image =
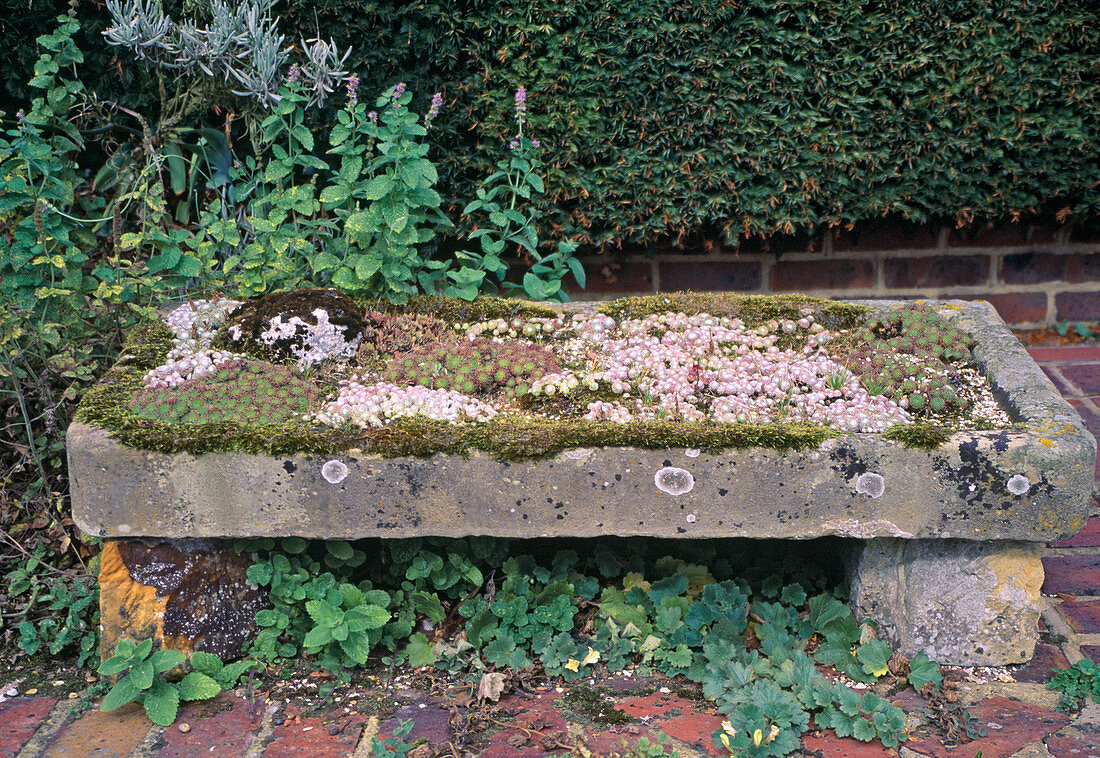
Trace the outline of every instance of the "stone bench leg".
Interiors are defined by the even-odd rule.
[[[118,642],[123,636],[138,641],[153,639],[154,649],[169,648],[189,654],[196,650],[213,653],[224,659],[238,658],[255,633],[255,612],[268,606],[266,594],[248,580],[245,573],[252,561],[251,555],[237,555],[230,540],[167,540],[151,539],[110,539],[105,541],[100,560],[101,657],[105,660],[113,655]]]
[[[1043,571],[1038,543],[1024,542],[876,538],[862,542],[849,569],[852,609],[857,618],[877,620],[881,637],[910,657],[923,650],[934,662],[950,665],[978,665],[997,666],[1030,661],[1037,641]]]

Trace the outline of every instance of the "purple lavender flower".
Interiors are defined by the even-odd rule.
[[[426,130],[430,129],[431,124],[440,111],[443,103],[443,98],[441,92],[437,92],[433,96],[428,113],[425,115],[424,126]]]
[[[300,78],[300,70],[297,64],[292,64],[289,69],[286,79],[287,83],[297,83]]]
[[[514,97],[516,120],[522,127],[527,111],[526,103],[527,95],[525,87],[521,86],[517,90]]]
[[[519,149],[520,141],[518,137],[512,139],[509,144],[509,149],[513,150]]]
[[[358,96],[358,91],[360,80],[357,75],[351,75],[346,80],[347,95],[349,102],[353,105],[357,104]]]
[[[406,86],[404,82],[399,82],[396,86],[393,93],[392,97],[395,103],[405,94],[406,90]]]
[[[537,140],[532,140],[531,145],[535,148],[539,148],[541,143]]]
[[[376,111],[370,111],[367,115],[367,120],[373,125],[377,125],[378,115]]]

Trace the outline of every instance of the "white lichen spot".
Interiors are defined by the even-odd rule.
[[[696,521],[696,514],[692,513],[691,514],[687,514],[686,519],[687,523],[695,523]]]
[[[690,472],[684,469],[675,467],[665,467],[656,472],[654,478],[655,486],[660,490],[677,497],[688,492],[694,487],[694,477]]]
[[[590,456],[595,451],[591,448],[575,448],[577,449],[568,450],[563,453],[563,456],[567,459],[580,461]]]
[[[885,487],[884,479],[881,475],[874,473],[863,473],[856,478],[855,489],[857,493],[865,494],[873,498],[878,498],[884,493]]]
[[[327,462],[322,466],[321,473],[323,478],[330,483],[336,484],[344,480],[347,476],[349,472],[347,465],[340,461],[335,459]]]
[[[128,534],[132,532],[132,527],[128,524],[124,523],[120,524],[116,527],[116,531],[120,534]]]
[[[699,449],[693,448],[689,448],[685,450],[685,456],[691,458],[695,458],[699,456],[701,452]]]
[[[1018,496],[1026,494],[1029,490],[1031,484],[1028,478],[1022,475],[1017,474],[1009,478],[1007,482],[1007,489],[1013,494]]]

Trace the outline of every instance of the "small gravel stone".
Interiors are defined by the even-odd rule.
[[[191,726],[186,723],[180,723],[178,726],[178,730],[182,733],[187,733],[191,730]]]

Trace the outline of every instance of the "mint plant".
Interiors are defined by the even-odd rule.
[[[476,199],[465,206],[463,216],[478,213],[483,216],[482,225],[470,233],[470,239],[479,239],[481,254],[467,252],[462,255],[473,264],[469,267],[495,274],[503,284],[502,289],[507,296],[524,295],[535,300],[569,300],[563,285],[563,278],[571,272],[582,288],[585,283],[585,273],[579,261],[572,256],[577,245],[566,241],[559,242],[555,252],[547,254],[539,254],[538,223],[541,217],[536,199],[546,191],[539,171],[542,165],[536,152],[541,143],[524,135],[527,110],[527,95],[525,87],[520,87],[515,93],[515,117],[518,132],[509,144],[510,153],[497,162],[495,171],[485,178],[476,192]],[[508,269],[504,256],[517,249],[525,253],[531,264],[521,283],[504,282]]]
[[[102,663],[96,671],[101,675],[118,677],[114,685],[102,701],[101,710],[107,712],[131,702],[141,702],[150,721],[161,726],[171,725],[176,719],[180,702],[212,698],[222,691],[222,685],[210,675],[202,672],[200,668],[212,669],[209,660],[200,655],[198,665],[192,660],[194,670],[188,673],[178,682],[167,681],[163,675],[187,661],[187,656],[176,650],[162,649],[152,654],[152,639],[147,639],[139,643],[124,637],[116,646],[115,655]]]

